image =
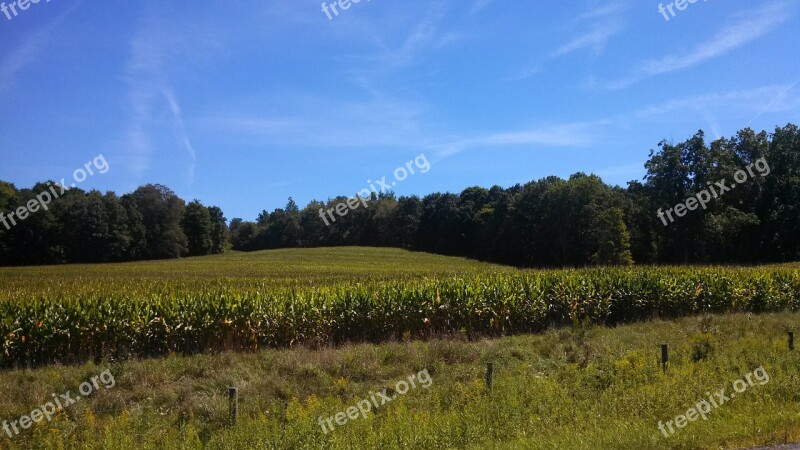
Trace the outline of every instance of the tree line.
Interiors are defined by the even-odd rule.
[[[5,214],[6,222],[0,224],[0,265],[27,265],[73,263],[92,263],[175,258],[183,256],[196,256],[222,252],[229,246],[227,225],[221,209],[214,206],[205,206],[196,200],[187,204],[164,185],[144,185],[131,193],[119,197],[114,192],[101,193],[95,190],[87,192],[77,188],[67,189],[54,201],[47,206],[14,223],[8,220],[9,213],[36,201],[36,196],[53,186],[53,182],[38,183],[31,189],[16,189],[12,184],[0,181],[0,213]]]
[[[373,193],[368,208],[354,208],[327,226],[320,216],[321,212],[348,201],[344,195],[324,202],[313,201],[301,210],[291,198],[285,208],[262,212],[254,222],[233,219],[229,225],[233,248],[246,251],[281,248],[356,245],[397,247],[528,267],[553,267],[602,265],[713,263],[761,263],[800,260],[800,133],[797,126],[789,124],[770,133],[743,129],[730,138],[721,138],[708,143],[702,131],[680,144],[662,141],[656,150],[651,150],[643,181],[631,181],[626,188],[607,185],[598,176],[577,173],[565,180],[554,176],[509,187],[470,187],[459,193],[434,193],[421,197]],[[750,177],[745,183],[713,200],[666,225],[656,213],[675,207],[722,179],[732,185],[734,174],[762,159],[770,166],[769,175]]]
[[[147,185],[123,196],[71,189],[45,212],[40,211],[8,231],[0,224],[0,264],[30,264],[158,259],[223,252],[228,246],[240,251],[327,246],[385,246],[471,258],[526,267],[558,267],[600,265],[710,263],[762,263],[800,260],[800,129],[791,123],[770,133],[743,129],[731,137],[708,142],[702,130],[683,143],[662,142],[650,153],[645,177],[624,187],[607,185],[597,176],[578,172],[566,179],[553,176],[509,187],[470,187],[459,193],[434,193],[424,196],[397,196],[390,192],[373,193],[366,208],[354,208],[327,226],[320,213],[349,200],[346,196],[311,202],[301,210],[291,197],[285,207],[262,212],[254,222],[233,218],[227,226],[221,210],[195,201],[187,204],[163,185]],[[667,223],[657,214],[681,204],[722,179],[731,184],[735,173],[761,160],[770,166],[769,175],[752,177],[729,191]],[[41,183],[31,189],[16,190],[13,185],[0,182],[0,212],[14,210],[46,187]]]

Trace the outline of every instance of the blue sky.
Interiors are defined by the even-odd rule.
[[[772,130],[777,125],[800,122],[800,5],[792,1],[699,0],[666,21],[655,1],[522,2],[507,0],[416,1],[362,0],[329,21],[318,0],[283,0],[220,2],[92,2],[68,0],[42,0],[10,19],[0,14],[0,178],[25,188],[37,181],[67,177],[97,155],[103,153],[112,170],[85,180],[80,187],[126,193],[145,183],[165,183],[183,198],[221,206],[227,216],[253,220],[261,210],[283,207],[290,195],[303,207],[309,200],[356,192],[424,152],[432,168],[397,185],[399,195],[461,190],[469,186],[513,185],[548,176],[592,171],[615,185],[642,178],[648,153],[663,139],[680,141],[703,129],[710,138],[729,136],[744,127]]]

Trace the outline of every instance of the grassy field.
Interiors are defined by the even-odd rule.
[[[10,421],[49,401],[52,393],[76,392],[81,383],[107,369],[114,375],[114,387],[102,388],[56,415],[52,422],[38,424],[13,439],[1,438],[0,448],[73,449],[167,449],[468,448],[635,448],[639,449],[738,448],[800,440],[800,353],[787,351],[786,330],[797,326],[800,315],[793,313],[739,314],[686,318],[671,322],[658,321],[615,327],[567,328],[531,335],[470,342],[456,339],[357,345],[328,349],[267,350],[251,354],[222,354],[48,368],[0,372],[0,418]],[[762,366],[770,381],[756,384],[707,415],[666,438],[656,425],[682,414],[713,391],[727,388]],[[424,369],[432,380],[427,390],[419,386],[378,409],[325,433],[317,417],[327,418]],[[227,386],[239,388],[239,422],[235,427],[228,424]],[[670,365],[663,374],[658,361],[661,342],[671,344]],[[495,374],[492,394],[485,389],[484,366],[493,361]]]
[[[0,269],[0,334],[3,338],[0,415],[8,424],[69,390],[75,395],[82,383],[101,374],[113,378],[113,387],[96,385],[93,393],[18,435],[0,430],[0,448],[93,449],[167,448],[733,448],[800,440],[800,386],[798,353],[787,351],[786,332],[796,327],[800,305],[800,272],[795,265],[748,268],[720,267],[656,267],[526,271],[465,260],[389,249],[343,248],[240,253],[164,262]],[[671,420],[715,392],[763,367],[770,379],[666,438],[656,425]],[[417,388],[344,425],[335,424],[335,415],[422,371],[430,375],[431,386]],[[227,386],[239,388],[239,423],[228,424]],[[658,363],[660,342],[671,344],[670,364],[665,374]],[[485,388],[484,373],[487,361],[496,368],[492,394]],[[333,418],[334,431],[324,432],[317,418]]]
[[[339,248],[286,249],[245,253],[232,251],[217,255],[176,260],[136,262],[117,264],[84,264],[42,267],[0,267],[0,292],[22,286],[34,293],[49,292],[52,284],[82,285],[87,282],[113,289],[118,283],[135,282],[199,282],[230,281],[242,286],[261,285],[276,287],[285,286],[328,285],[343,281],[354,281],[410,279],[459,273],[509,273],[517,271],[511,268],[459,258],[386,248],[338,247]]]

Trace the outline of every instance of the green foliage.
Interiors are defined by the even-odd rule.
[[[697,362],[708,359],[714,351],[715,347],[715,340],[714,336],[708,333],[701,333],[691,338],[690,342],[691,350],[691,354],[690,356],[692,361]]]
[[[79,384],[109,367],[117,384],[111,389],[100,389],[57,415],[52,422],[40,422],[13,439],[0,438],[0,448],[18,449],[121,450],[134,449],[346,449],[357,448],[424,449],[488,448],[506,449],[694,449],[751,448],[800,441],[800,394],[797,354],[787,351],[784,330],[798,324],[798,313],[717,315],[713,317],[718,345],[713,358],[695,363],[686,342],[707,328],[693,318],[671,322],[655,321],[611,328],[601,327],[551,330],[540,334],[487,340],[458,339],[346,346],[316,350],[304,349],[190,356],[0,372],[0,390],[10,393],[0,400],[0,417],[11,421],[50,399],[50,393],[75,392]],[[381,408],[324,434],[316,419],[336,414],[370,395],[377,388],[391,386],[424,368],[430,372],[432,383],[428,389],[418,387]],[[754,385],[699,420],[690,423],[667,438],[657,428],[720,389],[732,392],[732,384],[762,365],[770,382]],[[239,388],[239,424],[229,427],[226,387],[234,384]],[[660,342],[675,342],[666,374],[661,369],[658,357]],[[486,395],[483,376],[487,361],[495,362],[492,396]]]
[[[210,206],[208,208],[209,216],[211,223],[211,253],[221,253],[227,249],[229,241],[228,229],[226,223],[226,219],[220,207]]]
[[[555,324],[616,324],[653,317],[675,317],[706,312],[797,310],[800,297],[800,272],[792,267],[734,268],[612,268],[552,271],[517,271],[463,263],[459,272],[449,259],[427,256],[440,268],[438,274],[413,261],[417,256],[402,251],[374,250],[367,251],[358,260],[354,254],[327,262],[324,258],[341,250],[264,253],[274,265],[258,267],[259,261],[253,256],[250,277],[244,278],[245,266],[237,256],[220,256],[178,262],[80,268],[82,279],[59,275],[59,270],[8,269],[0,272],[0,332],[5,350],[0,360],[1,366],[79,361],[89,358],[141,356],[294,346],[298,344],[323,345],[363,341],[371,342],[461,332],[476,336],[494,336],[541,331]],[[94,271],[115,274],[113,278],[87,277]],[[336,267],[337,275],[320,278],[326,267]],[[264,279],[274,269],[286,278]],[[337,267],[343,261],[355,261],[356,265]],[[224,266],[238,278],[225,277]],[[354,276],[360,271],[382,276]],[[303,264],[311,278],[301,276]]]
[[[16,190],[13,184],[6,182],[0,180],[0,211],[5,211],[15,194]]]
[[[187,238],[180,225],[185,209],[185,202],[178,197],[166,186],[149,184],[139,188],[130,195],[142,216],[145,231],[146,241],[144,258],[149,259],[155,259],[176,258],[187,253]]]
[[[181,227],[187,237],[188,251],[189,256],[198,256],[207,255],[211,253],[214,243],[212,239],[212,235],[214,231],[210,213],[208,209],[202,205],[199,201],[195,200],[187,205],[181,223]]]
[[[221,253],[228,245],[228,231],[222,211],[216,207],[206,207],[196,201],[184,207],[184,202],[163,185],[146,185],[120,198],[110,191],[104,194],[97,191],[85,192],[77,188],[61,190],[53,182],[38,183],[31,189],[16,190],[13,185],[0,181],[0,213],[10,229],[0,222],[0,265],[22,265],[113,262],[146,259],[174,258],[179,256]],[[30,204],[36,205],[36,210],[23,219],[9,217],[11,211]]]
[[[589,232],[591,237],[589,241],[594,243],[595,248],[589,259],[593,265],[633,265],[633,261],[630,250],[630,237],[624,219],[623,211],[618,208],[605,208],[599,211],[593,210],[593,223]]]

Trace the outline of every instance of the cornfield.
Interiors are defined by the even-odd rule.
[[[470,336],[496,336],[540,331],[548,327],[571,324],[617,324],[656,317],[674,317],[707,312],[800,310],[800,271],[788,265],[757,268],[612,268],[550,271],[478,272],[405,279],[339,280],[327,284],[271,283],[266,280],[223,278],[212,280],[116,280],[60,278],[13,280],[0,278],[0,332],[3,337],[2,367],[82,362],[91,359],[141,357],[221,351],[252,351],[268,347],[311,346],[408,338],[425,338],[439,334],[464,333]]]

